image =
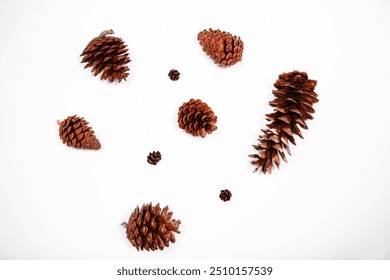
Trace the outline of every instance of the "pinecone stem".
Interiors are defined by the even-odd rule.
[[[57,124],[60,125],[61,125],[61,121],[57,120]]]
[[[121,227],[122,226],[125,228],[127,228],[128,224],[125,222],[121,223]]]
[[[110,30],[106,30],[102,32],[101,33],[98,37],[100,37],[98,38],[104,37],[109,34],[114,34],[114,32],[111,28]]]

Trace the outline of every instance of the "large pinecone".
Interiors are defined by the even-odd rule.
[[[313,119],[312,115],[315,111],[313,108],[313,104],[318,102],[317,95],[314,91],[317,81],[308,79],[307,72],[294,71],[281,74],[274,85],[276,89],[272,91],[276,98],[268,104],[275,108],[274,112],[266,115],[266,119],[271,123],[267,124],[268,129],[261,130],[264,134],[259,137],[259,144],[253,145],[256,150],[258,150],[258,154],[248,155],[256,160],[252,161],[256,168],[254,172],[261,168],[262,173],[272,173],[273,162],[279,169],[280,158],[287,162],[284,150],[290,154],[289,143],[295,144],[294,134],[304,138],[298,126],[307,130],[306,120]]]
[[[181,233],[178,229],[181,222],[180,220],[171,219],[173,214],[173,213],[169,211],[168,205],[161,210],[159,203],[153,207],[151,202],[150,204],[144,204],[141,208],[137,207],[130,216],[128,223],[122,223],[122,226],[126,227],[126,231],[127,237],[133,246],[138,250],[150,250],[154,251],[158,249],[162,250],[170,245],[170,242],[175,243],[175,237],[174,233]]]
[[[59,129],[59,135],[63,143],[71,147],[82,149],[90,149],[97,150],[101,148],[99,140],[95,137],[94,132],[88,125],[88,123],[82,118],[76,115],[70,116],[61,122],[57,121],[60,126]]]
[[[121,81],[122,79],[126,80],[126,78],[129,74],[128,72],[129,68],[125,65],[130,62],[127,46],[121,38],[106,35],[113,34],[114,30],[108,30],[102,32],[99,36],[91,40],[80,56],[84,56],[81,63],[87,63],[84,68],[92,67],[91,73],[92,71],[96,77],[102,70],[101,80],[108,79],[111,83],[115,80]]]
[[[223,67],[229,67],[242,60],[242,56],[244,47],[244,44],[240,37],[233,35],[228,32],[223,31],[219,30],[214,30],[210,28],[209,30],[204,30],[198,33],[197,37],[201,46],[202,46],[204,51],[213,59],[215,63]]]
[[[212,109],[206,103],[199,100],[190,99],[190,101],[183,103],[183,105],[179,107],[178,118],[179,127],[183,129],[188,133],[194,136],[200,136],[203,138],[208,134],[210,134],[217,129],[216,123],[217,119]]]

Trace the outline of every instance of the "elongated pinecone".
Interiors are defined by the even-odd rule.
[[[190,99],[190,101],[183,103],[183,105],[179,107],[178,118],[179,127],[183,129],[188,133],[194,136],[201,136],[203,139],[207,134],[210,134],[217,129],[216,123],[217,119],[212,109],[206,103],[199,100]]]
[[[219,194],[220,199],[224,201],[225,202],[230,200],[232,196],[231,190],[230,192],[228,189],[224,189],[226,190],[221,190],[220,195]]]
[[[150,204],[144,204],[141,208],[137,207],[130,216],[128,223],[121,223],[126,229],[127,237],[131,244],[138,250],[150,250],[154,251],[158,249],[162,250],[170,245],[169,242],[175,243],[175,237],[174,233],[181,233],[178,229],[181,222],[180,220],[171,219],[173,214],[173,213],[169,211],[168,205],[161,210],[159,203],[153,207],[151,202]]]
[[[101,80],[108,79],[111,83],[115,80],[121,81],[122,79],[126,80],[126,78],[129,74],[128,72],[129,68],[125,65],[130,62],[127,46],[121,38],[106,35],[110,34],[114,34],[114,30],[108,30],[102,32],[99,36],[91,40],[80,56],[84,56],[81,63],[87,63],[84,68],[92,67],[91,73],[92,71],[96,77],[102,70]]]
[[[154,151],[150,153],[149,154],[147,157],[147,162],[153,165],[155,165],[160,161],[162,157],[160,152],[158,151]]]
[[[180,72],[177,70],[174,69],[170,70],[170,71],[168,75],[172,81],[177,81],[180,77]]]
[[[203,47],[203,51],[213,59],[215,63],[223,67],[229,67],[242,60],[242,56],[244,47],[244,44],[240,37],[233,35],[228,32],[223,31],[219,30],[214,30],[210,28],[209,30],[204,30],[198,33],[197,37],[201,46]]]
[[[259,136],[259,144],[253,146],[259,153],[248,155],[256,160],[251,161],[255,166],[254,173],[260,169],[264,173],[272,173],[273,163],[279,168],[281,157],[286,163],[287,161],[284,150],[291,155],[289,147],[289,142],[295,145],[294,134],[304,138],[298,126],[307,130],[306,120],[313,119],[312,115],[315,111],[313,108],[313,104],[318,102],[317,95],[314,91],[317,81],[308,79],[307,72],[294,71],[281,74],[274,85],[276,89],[272,91],[276,98],[268,104],[275,108],[274,112],[266,115],[266,119],[271,123],[267,124],[268,128],[261,131],[265,134]]]
[[[94,132],[88,125],[88,123],[82,118],[76,115],[70,116],[61,122],[57,121],[59,125],[59,135],[63,143],[71,147],[82,149],[90,149],[97,150],[101,148],[99,140],[95,137]]]

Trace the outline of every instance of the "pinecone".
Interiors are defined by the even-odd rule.
[[[227,189],[223,190],[221,190],[220,195],[219,194],[220,199],[224,201],[225,202],[230,200],[232,196],[231,192]]]
[[[61,122],[57,121],[59,128],[59,135],[63,143],[71,147],[82,149],[90,149],[97,150],[101,148],[101,145],[98,139],[95,137],[94,132],[88,125],[88,123],[82,118],[76,115],[70,116]]]
[[[216,123],[217,121],[217,116],[215,116],[213,111],[206,103],[199,100],[190,99],[191,101],[183,103],[183,105],[179,107],[178,118],[179,127],[183,129],[188,133],[194,136],[201,136],[203,139],[207,134],[210,134],[217,129]]]
[[[172,81],[176,81],[180,78],[180,74],[178,70],[173,69],[171,70],[170,71],[168,75]]]
[[[213,59],[215,63],[223,67],[229,67],[242,60],[242,56],[244,47],[244,44],[240,37],[233,35],[228,32],[218,30],[214,30],[210,28],[209,30],[204,30],[198,33],[197,37],[201,46],[203,47],[203,51]]]
[[[147,157],[147,162],[153,165],[155,165],[160,161],[162,157],[159,151],[156,152],[154,151],[150,153],[149,154]]]
[[[80,56],[84,56],[81,63],[87,63],[84,68],[92,67],[91,73],[92,71],[96,77],[102,70],[101,80],[108,79],[111,83],[115,80],[121,81],[122,79],[126,80],[129,68],[125,65],[130,62],[127,46],[121,38],[106,35],[110,34],[114,34],[114,30],[107,30],[102,32],[99,36],[91,40]]]
[[[151,202],[150,204],[144,204],[140,210],[138,207],[134,210],[129,219],[128,223],[121,223],[126,229],[127,238],[137,250],[150,250],[154,251],[158,249],[162,250],[170,245],[169,242],[175,243],[175,237],[174,233],[181,233],[178,229],[181,222],[180,220],[171,220],[173,213],[169,211],[168,205],[161,210],[159,203],[153,207]]]
[[[270,123],[267,125],[268,129],[262,129],[263,135],[259,136],[259,144],[252,146],[260,152],[248,156],[257,159],[251,162],[256,166],[254,172],[261,168],[262,173],[272,173],[273,162],[279,168],[281,157],[286,163],[287,161],[284,150],[290,154],[289,143],[296,144],[294,137],[294,133],[303,139],[303,136],[298,126],[307,130],[306,119],[313,119],[312,114],[314,113],[313,104],[318,102],[317,95],[314,91],[317,81],[308,79],[308,76],[306,72],[293,71],[279,75],[279,78],[274,85],[276,89],[272,93],[277,97],[269,103],[273,107],[275,107],[274,112],[266,115],[267,119]]]

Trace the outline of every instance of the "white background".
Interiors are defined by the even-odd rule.
[[[58,1],[0,1],[0,259],[288,259],[390,259],[390,149],[389,144],[390,2],[383,1]],[[278,75],[295,69],[308,72],[310,78],[319,80],[316,88],[320,101],[315,107],[314,120],[308,122],[309,130],[303,131],[305,139],[297,141],[288,162],[270,175],[252,174],[253,167],[247,155],[254,152],[253,145],[266,122],[264,114],[272,112],[268,102],[273,99],[272,90]],[[160,252],[138,252],[131,246],[120,223],[127,220],[135,206],[151,201],[167,205],[182,222],[176,243]],[[95,77],[80,64],[80,54],[89,41],[102,31],[111,28],[127,43],[131,59],[129,80],[118,84],[110,84]],[[196,38],[198,32],[209,27],[222,29],[240,36],[245,44],[243,61],[227,69],[216,66],[201,49]],[[194,138],[177,127],[177,107],[191,98],[199,98],[208,103],[218,117],[218,130],[204,139]],[[57,121],[74,114],[86,117],[103,146],[99,151],[76,150],[65,146],[59,139]],[[156,167],[146,163],[147,153],[158,149],[164,158]],[[217,196],[224,187],[233,191],[232,201],[224,203]],[[166,75],[173,67],[181,72],[180,81],[172,82]]]

